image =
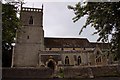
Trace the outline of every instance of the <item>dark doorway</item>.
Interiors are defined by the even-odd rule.
[[[47,65],[48,67],[54,70],[55,69],[55,65],[54,61],[50,60]]]

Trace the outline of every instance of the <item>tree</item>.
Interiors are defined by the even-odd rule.
[[[82,5],[80,2],[78,3],[74,6],[70,6],[69,4],[68,8],[74,11],[75,17],[73,19],[74,22],[78,21],[80,18],[85,16],[86,15],[88,16],[86,21],[85,25],[81,28],[80,33],[82,32],[84,28],[85,28],[89,25],[91,25],[92,28],[93,26],[96,30],[97,31],[92,34],[98,34],[99,36],[98,41],[108,42],[106,41],[108,41],[108,37],[111,35],[112,35],[111,42],[112,47],[111,50],[117,54],[118,59],[120,59],[120,2],[93,2],[83,3]]]
[[[20,24],[19,21],[20,23],[19,19],[16,14],[17,13],[16,8],[14,5],[11,5],[7,3],[6,4],[2,4],[2,59],[3,63],[2,61],[3,65],[2,66],[6,67],[10,66],[11,62],[11,58],[10,60],[12,53],[12,47],[11,43],[15,42],[14,41],[15,36],[16,32],[16,31],[19,27]]]

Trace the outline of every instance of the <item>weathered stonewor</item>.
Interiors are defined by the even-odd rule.
[[[88,78],[89,76],[88,72],[88,68],[80,67],[68,67],[64,68],[64,77],[67,78],[79,78],[77,77],[82,78]]]
[[[8,79],[8,80],[13,79],[35,79],[46,78],[50,78],[52,74],[52,70],[48,68],[3,68],[2,71],[2,78],[3,80]]]
[[[118,67],[118,65],[114,66],[115,65],[110,65],[108,66],[97,66],[83,67],[68,67],[64,68],[64,77],[67,78],[88,78],[103,77],[109,77],[107,76],[112,77],[120,77],[120,73],[117,67]]]
[[[120,78],[120,73],[117,67],[119,66],[117,65],[113,66],[115,65],[110,65],[108,66],[101,66],[103,67],[99,66],[95,67],[91,67],[93,73],[95,77],[108,76],[119,76]]]

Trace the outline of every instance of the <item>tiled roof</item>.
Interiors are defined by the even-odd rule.
[[[96,45],[100,47],[99,48],[103,49],[107,49],[110,48],[110,43],[100,43],[94,42],[90,42],[91,47],[96,47]]]
[[[58,47],[62,48],[63,46],[63,48],[66,47],[89,47],[89,41],[87,39],[83,38],[45,38],[44,40],[46,48],[47,47]]]
[[[45,47],[50,48],[92,48],[96,47],[97,44],[100,48],[108,48],[108,43],[96,43],[90,42],[85,38],[51,38],[48,37],[44,38],[44,41]]]

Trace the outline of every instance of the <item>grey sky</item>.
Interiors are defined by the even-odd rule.
[[[95,35],[93,36],[92,34],[95,30],[93,28],[89,27],[85,29],[84,30],[80,36],[79,33],[81,27],[82,27],[85,22],[85,18],[81,18],[78,22],[74,23],[73,24],[72,18],[76,15],[74,15],[73,11],[69,10],[67,7],[67,5],[73,5],[76,3],[74,2],[35,2],[37,1],[33,2],[30,2],[25,0],[26,4],[22,5],[25,7],[28,7],[41,8],[42,3],[44,6],[44,16],[43,14],[44,20],[43,24],[45,35],[45,37],[71,37],[71,38],[75,37],[73,38],[77,37],[81,38],[85,37],[83,38],[88,38],[89,41],[93,41],[92,42],[97,40],[98,36],[99,35]]]

